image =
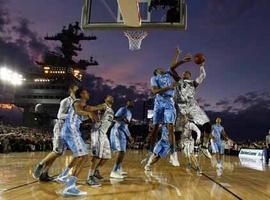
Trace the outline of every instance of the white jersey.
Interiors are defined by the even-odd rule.
[[[196,92],[196,88],[202,83],[206,76],[206,73],[203,66],[201,66],[200,69],[200,76],[195,79],[197,80],[182,80],[184,79],[179,80],[178,85],[176,89],[175,101],[176,105],[177,115],[176,126],[176,130],[180,130],[179,124],[178,124],[182,116],[187,115],[189,115],[190,119],[194,122],[199,125],[203,125],[208,122],[210,121],[206,114],[200,107],[195,97]]]
[[[187,80],[181,79],[178,81],[178,85],[176,89],[175,102],[178,104],[191,104],[196,102],[195,96],[196,88],[202,83],[206,76],[206,74],[205,70],[203,66],[201,66],[200,71],[200,76],[195,80]]]
[[[195,86],[195,82],[192,80],[185,80],[181,79],[178,83],[178,85],[176,89],[176,93],[175,98],[176,96],[175,102],[179,104],[188,104],[195,101],[195,91],[196,87]]]
[[[102,116],[100,121],[96,123],[95,128],[95,129],[99,129],[100,132],[101,130],[101,132],[106,134],[108,131],[108,130],[112,124],[114,117],[114,113],[113,109],[106,104],[106,108]]]

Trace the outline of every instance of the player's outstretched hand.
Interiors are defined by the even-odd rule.
[[[180,55],[181,51],[179,47],[177,47],[176,50],[176,54],[179,55]]]
[[[185,55],[183,59],[184,62],[188,62],[192,61],[192,55],[188,53],[188,54]]]
[[[133,137],[129,137],[129,141],[132,145],[134,142],[134,138]]]
[[[205,62],[201,63],[199,66],[198,64],[199,67],[204,66],[205,66]]]

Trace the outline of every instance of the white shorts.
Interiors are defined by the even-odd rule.
[[[109,140],[106,134],[99,130],[93,130],[95,131],[91,132],[91,137],[90,152],[92,156],[97,157],[101,159],[111,159],[111,149]]]
[[[182,144],[184,151],[185,156],[187,157],[191,156],[194,152],[194,139],[183,139],[182,142]]]
[[[210,122],[209,118],[208,117],[205,112],[201,109],[197,102],[194,102],[190,104],[177,104],[177,113],[176,128],[175,127],[176,131],[182,130],[181,129],[180,125],[181,117],[188,115],[190,116],[192,121],[197,125],[203,125],[206,123]]]
[[[61,131],[64,125],[64,120],[57,120],[57,121],[54,127],[53,132],[54,136],[53,137],[53,151],[58,154],[63,154],[66,150],[67,148],[61,136]]]

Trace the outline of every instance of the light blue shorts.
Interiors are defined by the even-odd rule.
[[[126,131],[120,128],[116,128],[115,125],[111,130],[110,137],[111,147],[112,151],[119,151],[126,152],[127,146],[127,140],[125,132]]]
[[[174,105],[174,101],[170,98],[162,98],[164,99],[155,100],[154,108],[153,123],[154,124],[174,124],[176,119],[176,110]]]
[[[212,153],[224,154],[224,146],[222,141],[217,142],[212,139],[211,138],[211,143]]]
[[[70,125],[65,124],[63,127],[61,134],[63,140],[66,146],[70,147],[69,148],[72,152],[74,156],[74,157],[78,157],[86,155],[90,154],[89,153],[87,149],[87,147],[84,141],[81,136],[81,132],[80,132],[78,127]]]
[[[153,151],[154,153],[155,154],[161,157],[163,157],[167,156],[170,151],[171,148],[169,147],[171,146],[169,141],[168,140],[160,139],[156,145],[155,146]]]

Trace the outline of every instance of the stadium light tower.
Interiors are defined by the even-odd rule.
[[[22,84],[25,79],[24,80],[23,75],[20,74],[5,67],[1,67],[0,70],[0,79],[2,82],[16,86],[22,85]]]

